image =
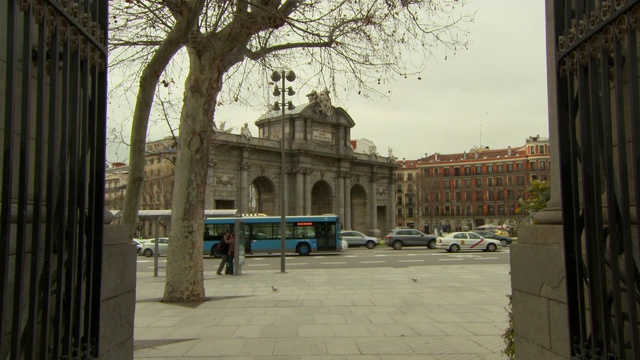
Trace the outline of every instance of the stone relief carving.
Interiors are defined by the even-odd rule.
[[[236,181],[235,176],[226,174],[219,174],[221,175],[216,175],[216,185],[225,186],[234,186],[235,182]]]
[[[249,162],[245,161],[240,164],[240,168],[244,170],[247,170],[251,169],[251,164]]]
[[[386,188],[384,187],[378,187],[377,190],[377,195],[386,195]]]

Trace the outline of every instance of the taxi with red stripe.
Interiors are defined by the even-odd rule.
[[[496,251],[502,248],[502,242],[498,240],[486,238],[473,232],[455,232],[449,234],[444,237],[439,237],[436,242],[436,248],[447,250],[445,251],[455,253],[464,250],[472,250],[487,251],[491,252]]]

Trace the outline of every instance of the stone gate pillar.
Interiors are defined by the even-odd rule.
[[[295,209],[296,215],[305,215],[304,202],[305,188],[304,186],[305,168],[300,167],[295,170],[296,175],[296,202]]]
[[[345,206],[344,217],[342,221],[345,229],[352,229],[351,218],[351,183],[350,185],[351,173],[346,171],[344,174],[344,193]]]
[[[369,194],[368,198],[370,206],[369,213],[370,211],[370,227],[369,234],[370,236],[379,237],[380,235],[380,231],[377,225],[377,202],[376,183],[379,177],[374,173],[370,178]]]
[[[345,193],[344,188],[344,183],[345,181],[343,172],[339,171],[337,175],[337,181],[336,202],[337,214],[340,218],[342,222],[344,218],[344,210],[345,198],[343,194]]]
[[[237,205],[239,212],[242,214],[248,213],[248,197],[249,193],[248,176],[248,170],[252,167],[247,161],[243,161],[240,166],[240,182],[239,191],[240,193],[238,197],[239,201]]]
[[[311,175],[313,171],[311,168],[306,168],[304,175],[304,215],[310,215],[311,213]]]

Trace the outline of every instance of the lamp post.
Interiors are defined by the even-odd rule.
[[[290,111],[295,108],[291,101],[285,104],[285,81],[293,82],[296,78],[294,71],[288,70],[285,75],[285,71],[274,71],[271,76],[271,79],[275,84],[273,95],[277,97],[281,95],[281,102],[276,101],[273,108],[274,111],[282,110],[281,129],[281,181],[280,186],[281,208],[281,272],[286,272],[285,261],[285,238],[286,234],[285,230],[286,222],[286,199],[285,188],[286,190],[285,165],[285,105]],[[288,87],[286,94],[290,96],[294,95],[295,92],[292,87]],[[278,82],[281,81],[281,88],[278,87]]]

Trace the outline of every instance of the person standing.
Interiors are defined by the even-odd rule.
[[[226,242],[228,247],[227,256],[227,266],[225,274],[233,274],[234,272],[234,258],[235,252],[234,254],[235,242],[235,233],[231,233],[227,238],[225,241]]]
[[[222,270],[224,269],[228,262],[228,243],[229,233],[230,232],[226,231],[222,239],[217,245],[218,252],[222,255],[222,258],[218,268],[217,273],[218,275],[222,275]],[[228,272],[228,267],[227,270]]]

